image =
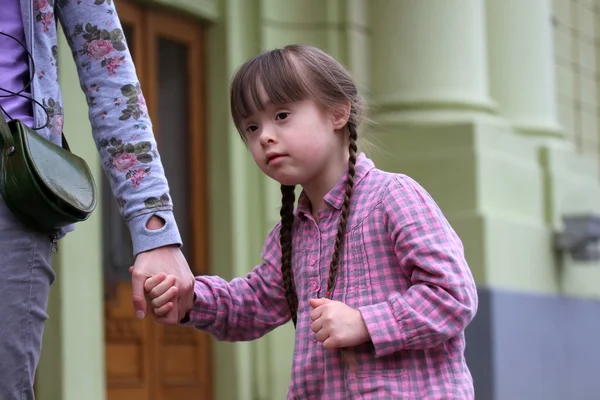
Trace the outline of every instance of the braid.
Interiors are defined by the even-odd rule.
[[[356,121],[351,117],[348,123],[349,133],[349,155],[347,181],[343,205],[342,205],[340,218],[333,255],[330,266],[327,288],[326,297],[331,298],[335,287],[340,257],[343,247],[347,223],[347,219],[349,214],[351,197],[353,190],[355,170],[357,147],[356,143],[358,136]]]
[[[282,206],[280,212],[281,217],[280,240],[280,244],[282,253],[281,260],[281,267],[286,298],[294,325],[296,327],[297,319],[298,300],[295,288],[292,266],[292,232],[294,217],[293,213],[295,198],[295,186],[281,185],[282,201]]]

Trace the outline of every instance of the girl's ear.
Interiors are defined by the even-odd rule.
[[[332,114],[334,129],[337,130],[344,128],[348,122],[350,116],[351,106],[350,101],[346,101],[342,107],[337,108],[333,110]]]

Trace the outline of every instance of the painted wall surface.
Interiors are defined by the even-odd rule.
[[[101,203],[89,220],[77,226],[75,231],[59,242],[59,249],[53,263],[57,278],[51,290],[48,309],[49,321],[45,328],[42,354],[37,374],[36,393],[39,400],[78,400],[82,399],[101,400],[105,398],[104,364],[103,281],[101,243]],[[87,103],[79,85],[72,77],[77,75],[75,64],[65,38],[61,31],[59,39],[60,80],[68,84],[62,84],[65,115],[65,135],[68,139],[71,150],[87,161],[97,182],[102,172],[98,154],[92,138]]]
[[[261,50],[296,42],[318,44],[348,66],[371,107],[369,139],[377,149],[370,153],[380,168],[405,173],[415,178],[431,193],[464,241],[467,257],[482,293],[481,311],[467,333],[473,349],[468,358],[473,369],[487,373],[476,381],[482,399],[549,399],[549,393],[558,393],[565,398],[593,398],[600,388],[586,372],[594,360],[576,343],[600,327],[600,263],[577,263],[568,255],[554,253],[552,236],[563,229],[562,217],[567,213],[599,211],[600,195],[597,155],[574,146],[573,125],[565,123],[567,112],[560,101],[566,82],[555,62],[555,54],[565,54],[564,43],[556,43],[551,16],[565,5],[586,19],[589,14],[579,9],[580,3],[600,11],[600,2],[576,0],[505,0],[498,2],[471,0],[436,1],[364,0],[162,0],[158,2],[207,20],[208,106],[210,145],[210,247],[212,272],[227,278],[245,275],[258,261],[264,238],[278,220],[279,188],[259,172],[236,132],[228,114],[227,83],[238,65]],[[79,228],[82,235],[66,238],[58,258],[58,286],[54,288],[45,351],[48,355],[40,369],[40,390],[58,374],[65,399],[76,398],[84,382],[100,389],[89,399],[102,399],[103,376],[85,371],[103,371],[103,344],[101,320],[100,213]],[[233,344],[214,343],[215,389],[216,399],[284,399],[289,379],[294,329],[287,325],[254,342]],[[67,131],[89,130],[85,106],[77,85],[64,83]],[[90,137],[80,135],[69,140],[90,162],[97,157]],[[75,73],[65,45],[61,51],[62,75]],[[578,53],[588,65],[600,51],[581,45]],[[567,367],[577,379],[555,383]],[[584,28],[586,35],[600,32],[598,21]],[[77,262],[80,250],[89,262],[84,270]],[[84,359],[78,357],[81,346],[93,352]],[[567,343],[572,346],[550,355],[552,348]],[[76,304],[86,304],[86,312],[76,314]],[[542,341],[539,336],[551,330],[554,334]],[[513,367],[527,364],[527,370]]]

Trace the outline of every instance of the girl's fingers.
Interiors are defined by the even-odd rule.
[[[316,320],[322,315],[323,311],[323,309],[319,307],[320,308],[314,308],[309,314],[311,321],[315,321]]]
[[[160,274],[147,278],[144,284],[144,291],[149,292],[160,283],[164,281],[167,277],[165,273],[158,273]]]
[[[311,325],[311,328],[314,333],[318,332],[322,329],[323,325],[323,323],[322,319],[318,319],[314,321],[313,321]]]
[[[171,286],[162,294],[157,297],[153,298],[151,302],[151,306],[155,309],[157,309],[172,301],[177,298],[178,290],[175,286]]]
[[[323,329],[322,329],[318,331],[316,335],[316,339],[320,342],[325,342],[329,337],[329,333],[327,330]]]
[[[162,318],[172,310],[174,305],[173,302],[169,302],[158,308],[154,308],[153,311],[156,317],[159,317],[159,323],[162,319]]]
[[[153,299],[157,298],[165,293],[172,287],[174,287],[176,279],[174,275],[169,275],[163,280],[152,288],[149,293],[149,297]],[[152,279],[154,278],[149,278]]]
[[[327,349],[334,349],[339,347],[341,347],[337,345],[332,338],[327,338],[327,339],[323,341],[323,347]]]

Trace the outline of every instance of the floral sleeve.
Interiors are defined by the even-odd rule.
[[[101,157],[104,170],[110,181],[112,191],[118,202],[123,216],[129,227],[132,237],[134,254],[169,244],[181,244],[181,239],[172,211],[173,207],[164,171],[157,148],[145,101],[113,0],[57,0],[55,10],[65,33],[77,67],[81,86],[87,98],[93,137]],[[165,226],[159,231],[151,232],[146,227],[147,220],[155,214],[165,220]]]

